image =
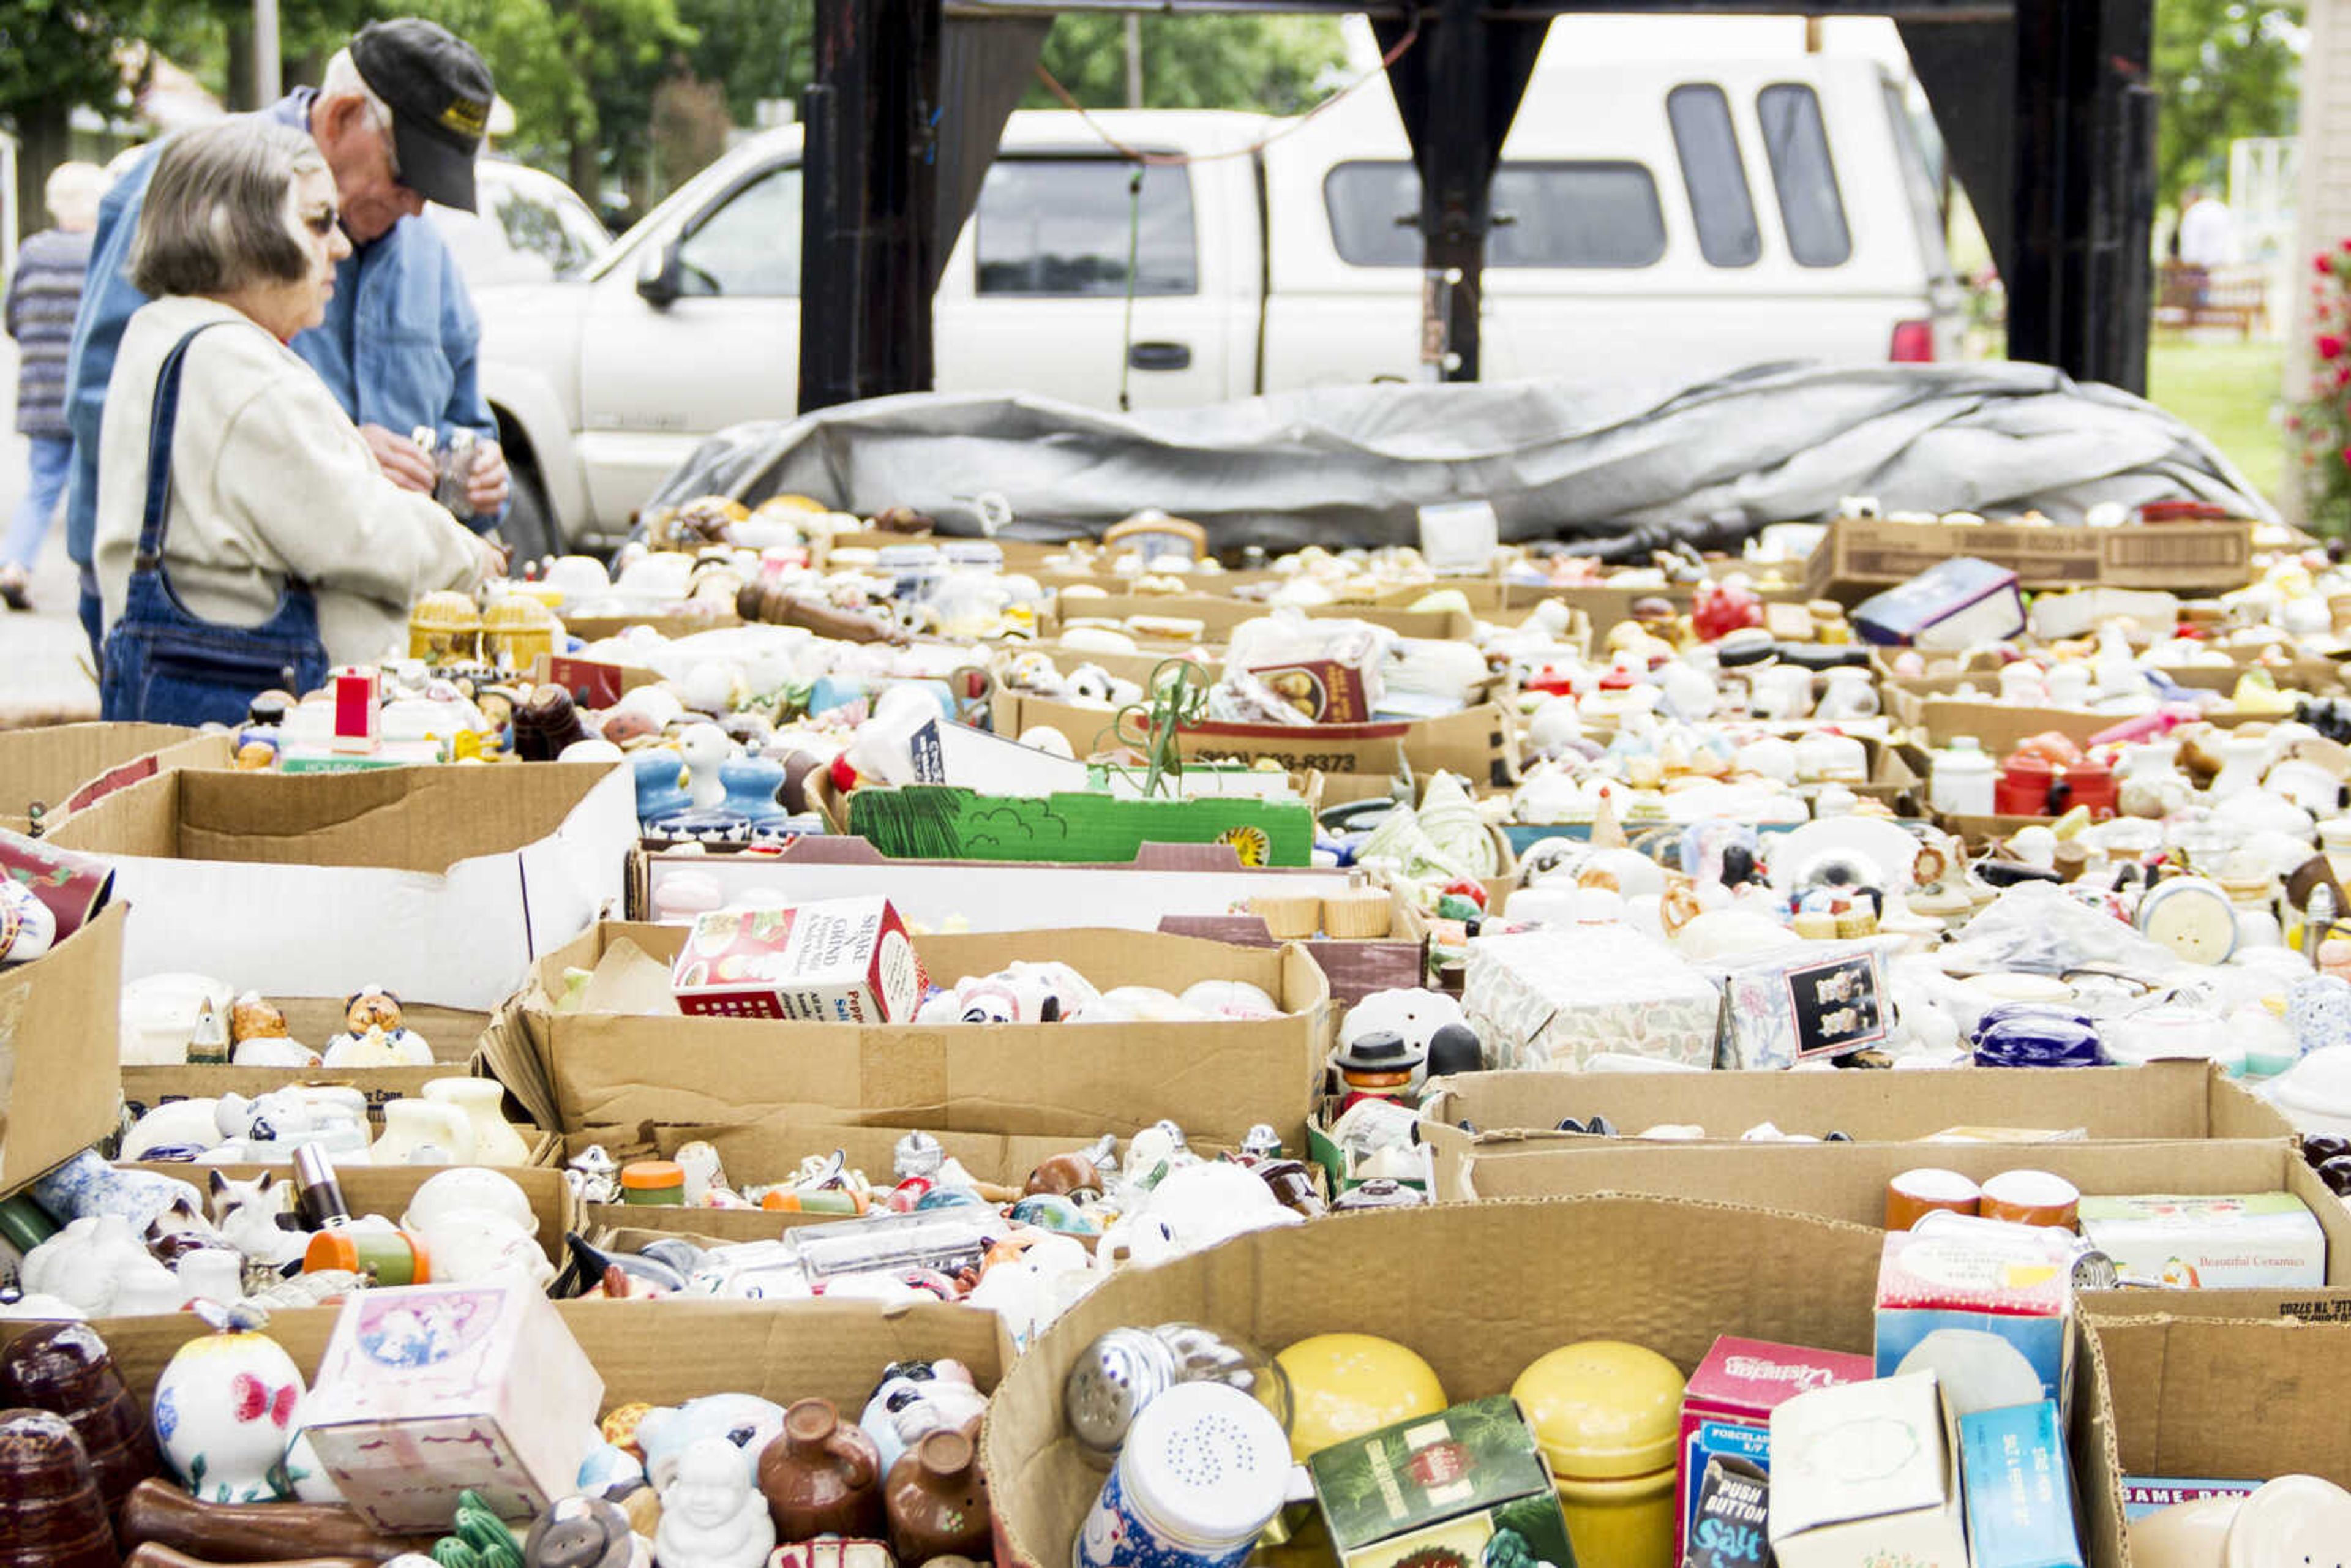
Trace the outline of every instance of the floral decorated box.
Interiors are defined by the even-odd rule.
[[[1659,943],[1622,926],[1590,926],[1476,938],[1469,945],[1464,995],[1465,1014],[1482,1042],[1489,1068],[1575,1070],[1603,1053],[1628,1055],[1703,1069],[1714,1066],[1723,998],[1713,984]]]
[[[301,1415],[317,1458],[349,1505],[376,1528],[395,1534],[446,1531],[462,1491],[471,1490],[502,1519],[529,1519],[573,1490],[580,1465],[600,1440],[596,1424],[604,1383],[549,1301],[525,1282],[428,1286],[367,1290],[347,1298]]]

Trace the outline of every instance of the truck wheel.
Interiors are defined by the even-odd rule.
[[[512,469],[510,505],[497,529],[498,537],[514,551],[514,565],[518,571],[525,563],[564,553],[565,544],[535,471],[518,465]]]

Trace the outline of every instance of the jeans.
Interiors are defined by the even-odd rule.
[[[78,599],[78,617],[89,642],[93,667],[102,674],[104,667],[103,648],[104,627],[102,598],[95,584],[94,573],[89,567],[79,568],[81,579]]]
[[[12,564],[31,570],[56,514],[70,469],[73,448],[70,439],[57,437],[33,437],[30,441],[30,454],[26,491],[15,515],[4,544],[0,544],[0,564]]]

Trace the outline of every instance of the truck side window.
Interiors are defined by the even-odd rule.
[[[800,279],[801,176],[798,165],[779,167],[733,194],[679,242],[680,285],[686,295],[747,297],[797,297]]]
[[[1499,221],[1488,238],[1486,262],[1490,268],[1636,268],[1652,265],[1666,253],[1666,233],[1655,182],[1646,168],[1636,162],[1529,162],[1503,163],[1495,176],[1489,202]],[[1422,240],[1413,224],[1421,200],[1418,173],[1411,162],[1357,161],[1337,164],[1324,179],[1325,204],[1335,247],[1343,262],[1366,268],[1419,267],[1423,257]]]
[[[1764,87],[1758,95],[1757,109],[1792,257],[1802,267],[1840,266],[1851,257],[1851,242],[1817,96],[1808,84],[1783,83]]]
[[[1192,197],[1188,172],[1181,166],[1145,164],[1138,204],[1132,188],[1134,164],[1112,158],[1002,158],[989,168],[976,208],[977,291],[981,295],[1121,298],[1128,292],[1129,253],[1134,256],[1134,293],[1139,296],[1185,296],[1199,291]]]
[[[1667,108],[1701,253],[1708,264],[1727,268],[1754,264],[1761,256],[1760,232],[1727,97],[1719,85],[1689,84],[1677,87],[1667,94]]]

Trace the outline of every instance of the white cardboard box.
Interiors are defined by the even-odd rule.
[[[1854,1568],[1868,1563],[1901,1563],[1906,1568],[1970,1568],[1956,1433],[1932,1372],[1819,1388],[1785,1400],[1771,1412],[1769,1538],[1780,1568]]]
[[[128,904],[123,979],[183,970],[218,976],[238,988],[277,996],[343,996],[379,984],[413,1003],[490,1011],[528,981],[534,959],[590,928],[608,905],[617,908],[637,831],[633,781],[626,768],[533,763],[486,767],[412,767],[307,776],[178,769],[120,790],[57,826],[50,838],[60,846],[102,855],[116,868],[115,897]]]

